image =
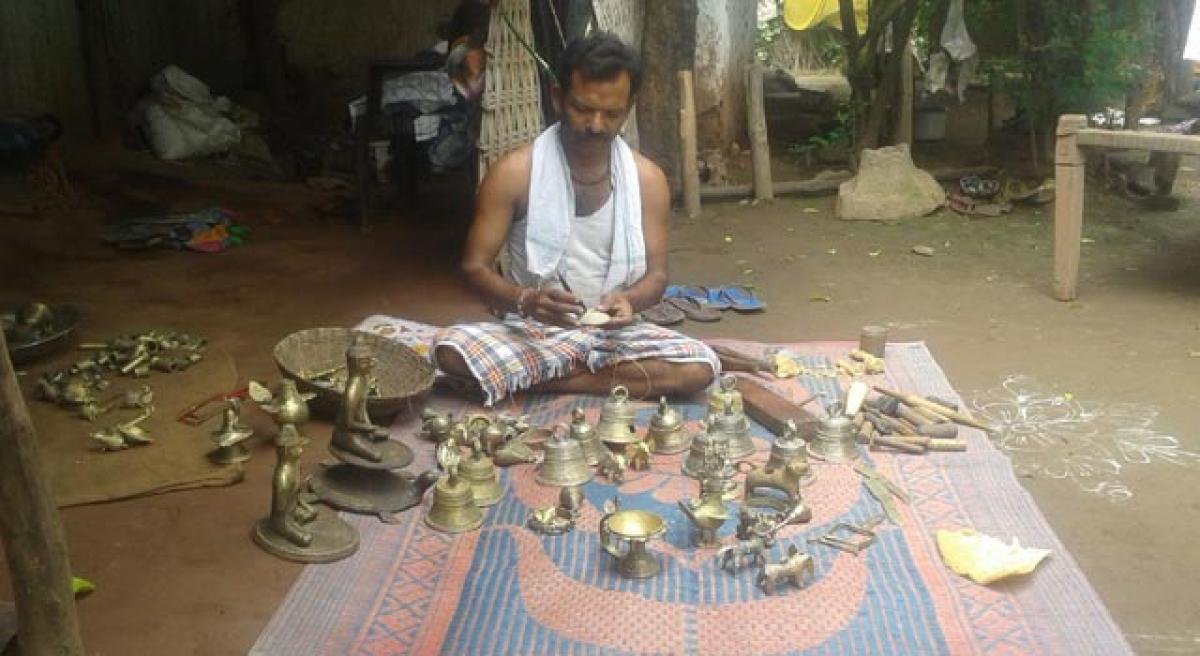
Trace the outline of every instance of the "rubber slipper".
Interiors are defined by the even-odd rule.
[[[721,294],[729,303],[732,309],[739,312],[757,312],[765,309],[766,305],[762,300],[757,297],[753,290],[744,285],[726,285],[721,287]]]
[[[691,298],[670,298],[665,301],[681,311],[690,320],[701,322],[712,322],[719,321],[721,317],[720,312],[701,303]]]
[[[722,294],[722,287],[718,286],[716,287],[706,287],[702,288],[705,294],[704,301],[710,307],[717,310],[728,310],[731,306],[729,300],[725,299]]]
[[[685,316],[684,312],[677,308],[667,299],[655,305],[645,309],[641,313],[643,319],[656,325],[663,326],[667,326],[677,324],[685,320]]]
[[[671,284],[666,287],[663,295],[664,299],[669,298],[682,298],[686,297],[685,286],[677,284]]]

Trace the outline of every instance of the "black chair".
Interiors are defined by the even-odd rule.
[[[370,232],[377,184],[377,174],[372,162],[370,143],[387,134],[391,134],[393,177],[404,198],[411,204],[416,204],[418,179],[427,179],[431,174],[426,145],[416,141],[413,122],[419,115],[415,110],[401,108],[385,116],[381,110],[383,84],[386,79],[410,73],[439,70],[444,66],[444,58],[435,54],[425,54],[413,58],[372,60],[368,65],[366,105],[366,113],[358,121],[355,127],[356,167],[362,232]],[[477,170],[476,158],[468,158],[466,168],[473,183]]]

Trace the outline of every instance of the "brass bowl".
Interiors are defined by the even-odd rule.
[[[63,348],[70,340],[80,323],[81,315],[78,309],[71,305],[58,305],[50,308],[52,326],[46,333],[35,339],[19,341],[8,337],[8,329],[16,324],[16,318],[23,306],[13,306],[0,308],[0,322],[6,330],[7,349],[14,365],[24,364],[50,354]]]
[[[357,335],[370,350],[377,363],[371,373],[378,383],[379,395],[367,397],[368,414],[376,421],[393,417],[403,411],[419,413],[434,380],[435,370],[431,362],[400,342],[370,333],[358,331]],[[294,380],[301,391],[317,394],[309,405],[315,415],[329,417],[336,413],[342,394],[341,390],[318,384],[304,376],[309,372],[325,371],[345,365],[347,349],[356,333],[350,329],[335,327],[304,329],[287,336],[277,343],[273,353],[277,366],[283,375]]]
[[[664,519],[659,515],[651,511],[631,509],[617,511],[608,517],[608,528],[614,534],[625,539],[639,540],[652,538],[664,532],[666,527]]]

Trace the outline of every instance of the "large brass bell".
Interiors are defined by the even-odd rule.
[[[567,438],[562,430],[556,430],[553,436],[545,443],[543,462],[539,465],[535,479],[538,484],[549,486],[576,486],[589,482],[593,477],[593,473],[588,464],[582,448],[578,441]]]
[[[779,468],[783,467],[797,457],[804,457],[806,443],[800,435],[794,420],[788,420],[786,426],[784,434],[779,436],[774,440],[767,465],[770,468]]]
[[[602,459],[602,448],[594,427],[588,423],[583,408],[575,407],[572,412],[572,419],[569,429],[569,436],[580,444],[586,461],[589,466],[594,466],[600,463]]]
[[[459,466],[461,477],[470,485],[476,505],[483,507],[494,505],[503,497],[503,490],[498,480],[498,473],[492,459],[481,451],[477,451],[461,462]]]
[[[476,504],[471,484],[459,475],[457,458],[453,458],[447,467],[448,473],[442,476],[434,486],[433,499],[425,518],[425,523],[434,529],[449,533],[459,533],[477,529],[482,523],[482,513]]]
[[[734,410],[734,399],[726,399],[723,413],[709,416],[709,432],[725,435],[728,446],[728,454],[731,459],[738,459],[752,454],[755,448],[749,433],[749,422],[744,413]]]
[[[629,400],[629,391],[623,386],[618,385],[612,389],[609,399],[605,403],[602,409],[596,431],[599,440],[611,446],[623,449],[625,445],[639,441],[635,428],[636,410]]]
[[[679,412],[669,406],[665,396],[661,397],[657,412],[652,416],[647,436],[651,444],[651,449],[654,453],[663,454],[673,454],[681,452],[688,448],[690,441],[690,436],[685,433],[683,419]]]
[[[840,462],[859,458],[859,453],[855,440],[856,431],[850,418],[839,413],[835,413],[823,418],[819,421],[814,439],[808,443],[806,449],[811,456],[830,462]]]

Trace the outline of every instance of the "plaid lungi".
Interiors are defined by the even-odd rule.
[[[640,323],[613,330],[586,327],[567,329],[527,319],[511,318],[502,323],[487,322],[455,325],[444,329],[435,338],[435,346],[450,346],[460,354],[483,389],[486,404],[490,406],[508,395],[540,383],[565,377],[584,364],[592,372],[624,362],[642,359],[659,359],[674,362],[701,362],[709,364],[717,375],[720,371],[719,359],[710,347],[699,341],[672,330],[651,324]]]

